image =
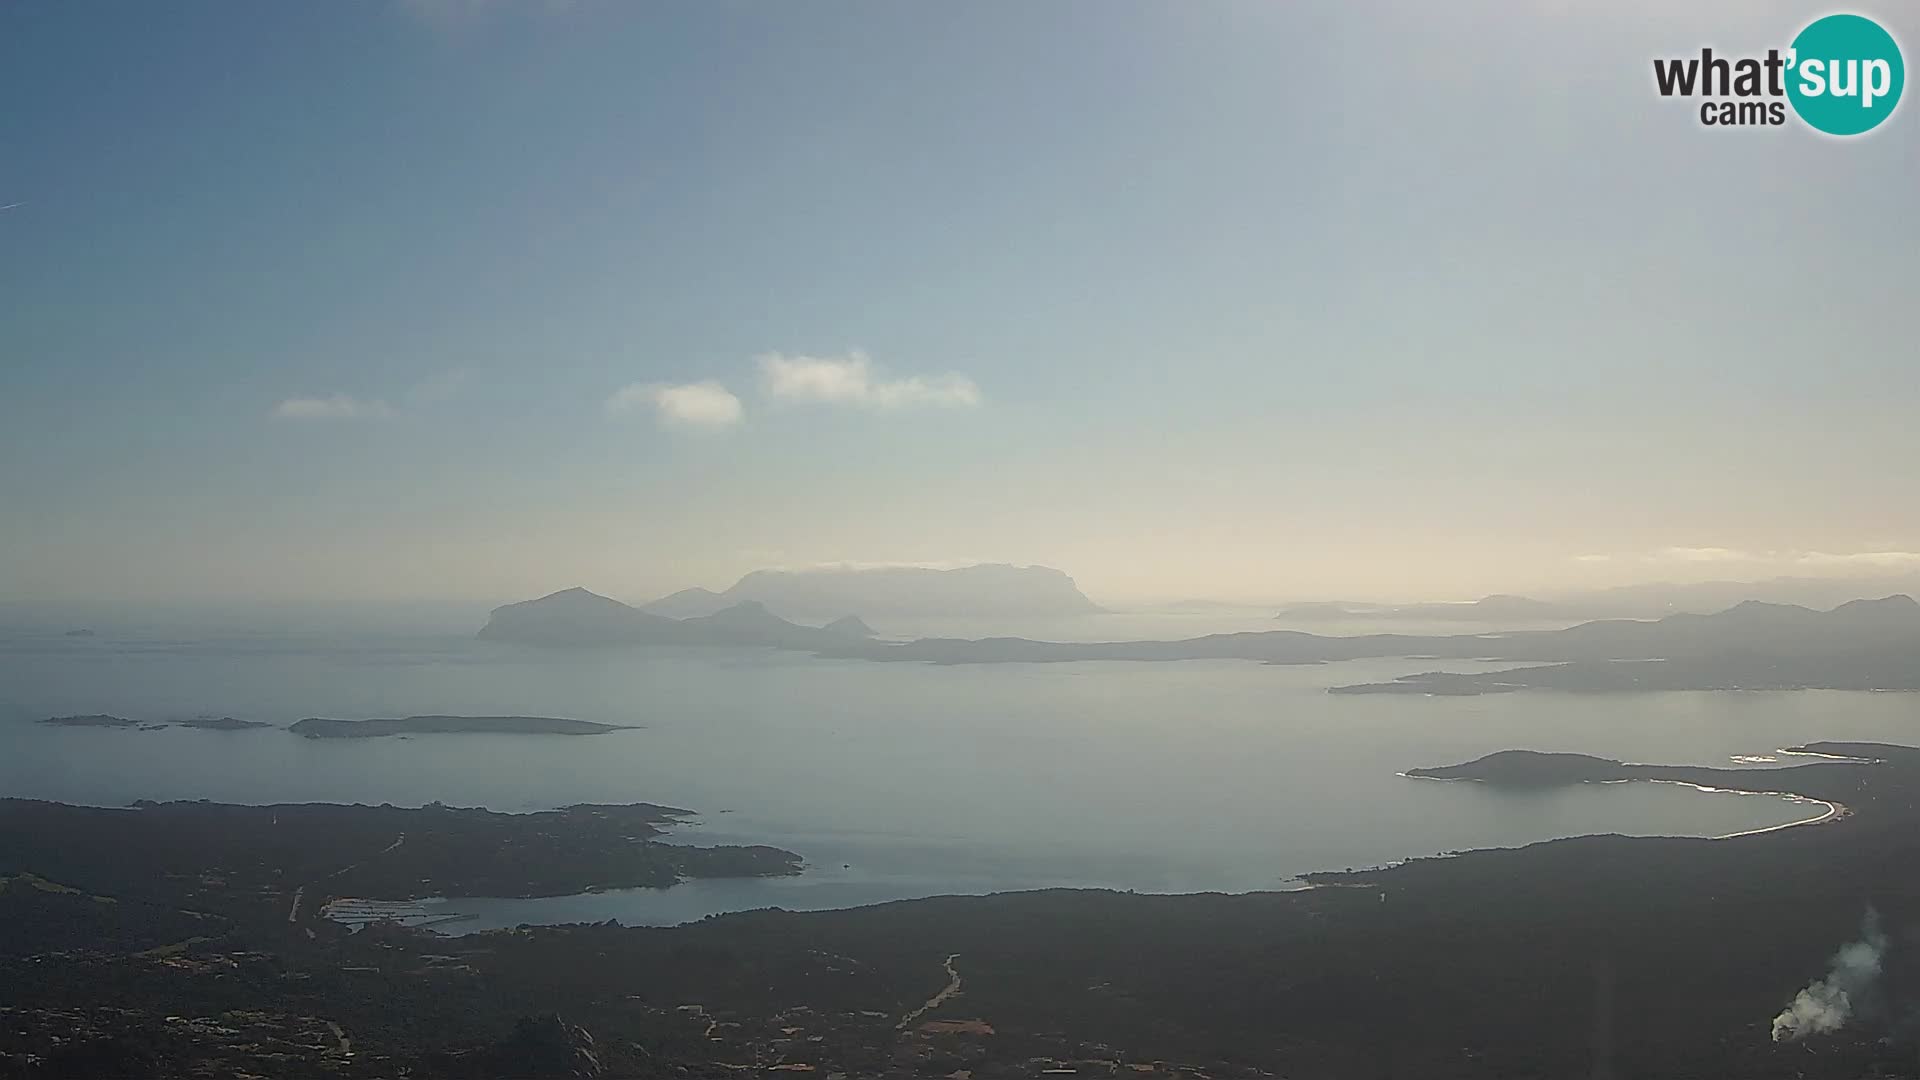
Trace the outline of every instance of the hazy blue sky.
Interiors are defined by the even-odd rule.
[[[139,3],[18,0],[0,7],[0,206],[0,301],[0,598],[515,598],[578,583],[631,600],[777,563],[1000,560],[1060,565],[1100,599],[1190,595],[1442,597],[1583,583],[1920,565],[1920,363],[1916,363],[1920,102],[1864,140],[1826,140],[1800,128],[1715,131],[1652,90],[1651,58],[1783,46],[1823,6],[1780,3],[951,2]],[[1916,9],[1883,3],[1875,13],[1915,51]]]

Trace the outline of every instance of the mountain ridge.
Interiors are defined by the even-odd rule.
[[[678,620],[652,615],[578,588],[496,609],[480,637],[545,645],[667,644],[772,647],[840,658],[949,664],[1103,661],[1245,660],[1274,664],[1316,664],[1367,658],[1416,657],[1545,665],[1471,674],[1431,672],[1388,682],[1331,688],[1338,693],[1478,694],[1532,687],[1577,690],[1720,689],[1920,689],[1920,604],[1905,594],[1849,601],[1827,611],[1751,600],[1708,615],[1684,613],[1653,620],[1595,620],[1560,629],[1442,635],[1376,634],[1339,637],[1286,629],[1209,635],[1179,640],[1056,642],[1013,637],[931,638],[889,643],[853,631],[844,617],[828,627],[805,626],[781,618],[757,601],[746,601],[709,616]]]
[[[948,568],[905,566],[830,566],[796,569],[761,569],[748,572],[722,593],[695,585],[636,606],[639,610],[668,617],[684,618],[708,615],[743,601],[757,601],[789,616],[836,618],[855,611],[868,618],[891,616],[1023,617],[1095,614],[1104,610],[1085,596],[1070,576],[1050,566],[984,563]]]
[[[496,607],[476,636],[485,640],[556,647],[605,647],[627,645],[675,645],[772,647],[803,651],[843,646],[872,636],[872,631],[856,616],[845,616],[826,627],[805,626],[779,617],[758,601],[742,601],[707,615],[676,619],[648,612],[576,586],[534,599]]]

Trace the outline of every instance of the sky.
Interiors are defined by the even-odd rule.
[[[1920,569],[1920,363],[1916,363],[1920,103],[1906,102],[1879,131],[1844,141],[1796,127],[1714,130],[1652,88],[1652,58],[1779,48],[1824,7],[1771,1],[1228,2],[428,0],[159,4],[16,0],[0,10],[0,602],[152,604],[200,599],[327,603],[506,602],[577,584],[632,601],[774,565],[1000,561],[1058,566],[1107,603],[1186,597],[1432,599],[1649,581]],[[1914,52],[1920,14],[1884,3],[1874,14]]]

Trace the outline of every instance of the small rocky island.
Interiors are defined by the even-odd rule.
[[[1473,761],[1451,766],[1407,769],[1406,776],[1417,778],[1449,780],[1472,780],[1501,786],[1522,787],[1542,787],[1587,782],[1603,782],[1628,778],[1623,774],[1621,761],[1574,753],[1543,752],[1517,749],[1496,752]]]
[[[611,725],[573,719],[547,717],[422,715],[396,719],[374,719],[356,720],[317,718],[302,719],[289,727],[290,732],[309,738],[363,738],[423,734],[528,734],[593,735],[622,730],[631,730],[631,726]]]
[[[44,724],[63,727],[87,727],[132,729],[139,726],[135,720],[103,714],[65,716],[49,717],[40,722]]]
[[[183,721],[181,726],[198,729],[222,731],[237,731],[263,728],[273,726],[261,721],[242,720],[229,716],[216,717],[202,716]]]

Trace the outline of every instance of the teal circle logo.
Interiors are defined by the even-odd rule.
[[[1802,29],[1793,41],[1786,93],[1795,112],[1810,126],[1829,135],[1850,136],[1867,132],[1884,122],[1897,106],[1904,86],[1904,63],[1899,47],[1892,35],[1872,19],[1852,14],[1834,14],[1817,20]]]

